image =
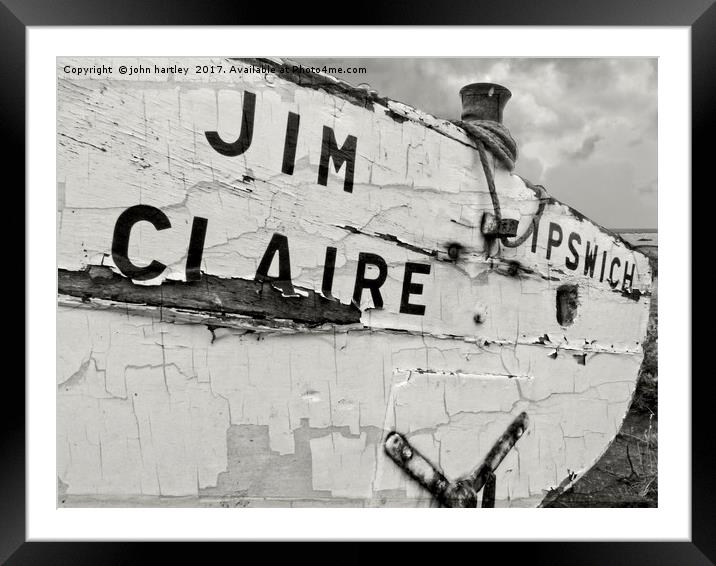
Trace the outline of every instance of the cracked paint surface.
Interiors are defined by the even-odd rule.
[[[613,439],[629,406],[642,356],[651,284],[648,260],[620,240],[555,200],[546,205],[536,240],[511,249],[485,240],[478,229],[482,216],[492,205],[477,153],[461,130],[391,100],[366,108],[319,89],[302,88],[279,76],[247,75],[211,80],[190,73],[187,77],[58,80],[58,268],[70,274],[100,265],[119,273],[110,256],[113,225],[124,209],[141,203],[158,207],[171,219],[171,230],[157,231],[144,222],[133,228],[129,256],[140,265],[157,258],[168,267],[159,278],[134,284],[154,287],[166,280],[182,282],[193,216],[209,219],[201,270],[215,277],[252,281],[269,239],[277,231],[289,239],[292,281],[297,290],[321,291],[325,246],[337,247],[333,296],[342,304],[350,305],[359,252],[369,251],[385,258],[388,268],[382,309],[374,308],[369,291],[362,294],[359,323],[306,326],[285,318],[227,317],[208,309],[150,306],[129,298],[59,293],[57,383],[58,476],[65,499],[109,505],[113,500],[153,506],[164,496],[251,505],[430,505],[430,497],[404,475],[381,450],[385,432],[396,429],[451,478],[470,472],[516,414],[527,411],[531,426],[497,471],[497,505],[537,505],[545,492],[571,474],[586,471]],[[635,267],[629,294],[594,275],[565,267],[570,233],[614,257]],[[322,125],[333,127],[340,144],[348,133],[358,138],[353,193],[342,191],[345,168],[336,174],[330,166],[327,186],[316,185]],[[539,203],[525,182],[494,164],[503,213],[520,219],[518,235],[528,227]],[[257,97],[253,142],[244,154],[230,159],[213,151],[203,133],[214,129],[226,140],[238,137],[245,90]],[[405,262],[430,263],[430,274],[419,276],[425,290],[413,300],[426,306],[424,317],[399,312]],[[302,115],[293,176],[280,172],[288,111]],[[579,303],[573,323],[561,327],[556,317],[556,290],[565,283],[579,286]],[[559,223],[564,238],[546,260],[550,223]],[[449,243],[462,245],[458,259],[448,257]],[[58,67],[88,63],[80,59],[58,61]]]

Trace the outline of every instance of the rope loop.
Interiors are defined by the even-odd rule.
[[[488,150],[509,172],[514,169],[518,151],[517,144],[506,127],[498,122],[486,120],[467,121],[454,121],[453,123],[463,129],[475,143],[479,155],[490,193],[496,219],[499,223],[502,218],[499,200],[495,185],[494,178],[487,154]],[[499,237],[504,246],[514,248],[522,244],[532,233],[538,224],[545,207],[548,197],[544,188],[538,185],[534,185],[523,179],[527,185],[536,193],[540,201],[537,211],[525,233],[510,242],[505,235]]]
[[[478,120],[469,122],[463,121],[453,122],[466,131],[474,141],[482,142],[483,146],[499,160],[511,172],[514,168],[518,153],[517,143],[512,137],[508,129],[502,124],[496,121],[482,120]]]

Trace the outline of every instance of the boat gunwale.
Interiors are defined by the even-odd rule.
[[[282,79],[301,87],[319,90],[347,101],[360,107],[371,109],[376,102],[387,110],[386,114],[394,119],[396,114],[400,117],[400,121],[408,120],[476,150],[477,147],[465,130],[448,120],[434,116],[407,103],[381,95],[375,90],[358,87],[327,73],[311,71],[297,62],[287,58],[255,57],[230,57],[226,59],[240,61],[254,65],[287,66],[285,65],[300,66],[299,71],[289,72],[278,69],[273,74]],[[581,221],[588,221],[605,234],[613,238],[631,252],[640,254],[648,260],[649,256],[622,238],[620,234],[603,226],[572,206],[561,201],[550,195],[546,188],[535,184],[547,192],[546,203],[567,207],[568,211]],[[391,103],[402,106],[415,113],[412,117],[409,113],[401,113],[399,107],[391,107]],[[532,183],[520,175],[512,173],[517,176],[529,187]]]

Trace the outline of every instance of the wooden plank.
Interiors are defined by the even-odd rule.
[[[225,279],[209,275],[204,276],[201,281],[183,282],[169,280],[158,286],[143,286],[135,284],[132,280],[113,272],[109,267],[92,266],[84,271],[70,271],[59,269],[58,274],[58,289],[60,294],[88,301],[95,299],[170,309],[199,312],[213,315],[214,324],[219,324],[218,319],[227,315],[237,314],[256,319],[280,319],[315,326],[328,322],[341,325],[360,322],[360,310],[352,304],[345,305],[312,292],[287,298],[281,291],[270,284],[242,279]]]

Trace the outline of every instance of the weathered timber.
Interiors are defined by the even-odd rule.
[[[525,431],[529,422],[527,414],[523,412],[515,419],[495,443],[479,465],[468,475],[452,482],[445,478],[437,467],[416,450],[404,436],[394,431],[386,437],[384,447],[388,456],[410,476],[431,493],[441,505],[448,507],[477,507],[478,492],[483,489],[482,507],[494,507],[496,477],[494,472]]]
[[[103,266],[91,266],[81,271],[58,270],[58,293],[79,298],[84,300],[97,299],[155,307],[183,309],[216,315],[237,314],[259,319],[268,318],[285,319],[310,325],[321,325],[327,323],[340,325],[360,323],[360,310],[352,304],[344,305],[334,299],[328,299],[311,290],[304,291],[305,296],[295,294],[289,297],[272,282],[263,282],[240,279],[227,279],[210,275],[204,276],[202,280],[192,282],[167,280],[160,286],[139,285]]]
[[[591,466],[615,436],[631,399],[643,350],[652,279],[649,261],[620,238],[491,161],[504,218],[518,219],[517,238],[534,224],[534,232],[515,248],[483,235],[479,227],[494,210],[475,143],[461,128],[397,102],[320,74],[302,72],[205,75],[193,71],[179,76],[60,76],[58,83],[58,428],[58,475],[63,501],[142,502],[151,506],[169,496],[252,505],[429,505],[432,497],[388,459],[382,448],[386,433],[396,430],[449,478],[466,477],[519,413],[529,413],[531,426],[495,472],[495,505],[538,505],[547,490]],[[564,287],[577,290],[564,302],[558,293]],[[236,61],[219,59],[211,62],[226,66]]]

